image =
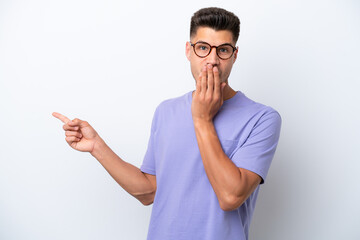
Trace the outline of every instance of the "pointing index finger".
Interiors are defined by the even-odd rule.
[[[65,116],[59,113],[55,112],[53,112],[52,115],[60,120],[64,123],[66,123],[70,121],[70,119],[69,119]]]

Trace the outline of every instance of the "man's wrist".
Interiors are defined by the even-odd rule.
[[[193,118],[193,121],[195,128],[205,128],[209,126],[212,126],[213,125],[213,121],[212,120],[208,120],[197,118]]]
[[[99,137],[99,138],[95,143],[93,149],[90,153],[92,156],[99,160],[104,153],[108,148],[108,147],[104,140]]]

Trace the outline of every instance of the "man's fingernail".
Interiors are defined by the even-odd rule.
[[[207,67],[208,69],[212,69],[212,65],[210,64],[208,64]]]

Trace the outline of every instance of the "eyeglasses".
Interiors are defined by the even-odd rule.
[[[226,60],[230,58],[233,54],[237,48],[229,44],[228,43],[217,46],[212,46],[209,44],[205,42],[199,41],[194,44],[190,42],[190,43],[193,48],[195,53],[198,57],[203,58],[207,57],[211,52],[212,48],[216,48],[216,53],[219,58],[223,60]]]

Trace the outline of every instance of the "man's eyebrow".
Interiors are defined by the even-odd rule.
[[[195,43],[204,43],[208,44],[212,46],[215,46],[213,45],[212,45],[205,41],[199,40]],[[223,43],[216,46],[220,46],[223,45],[228,44],[232,46],[233,46],[233,44],[228,42],[224,42],[226,43]]]

